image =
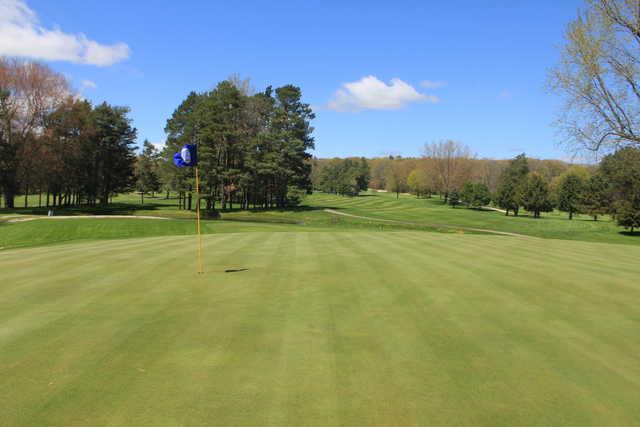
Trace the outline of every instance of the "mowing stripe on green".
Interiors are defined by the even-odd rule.
[[[233,233],[205,236],[205,275],[196,275],[194,236],[114,240],[2,251],[0,258],[0,403],[0,425],[418,425],[631,425],[640,423],[640,333],[640,264],[640,249],[632,246],[497,236],[399,232],[323,232]],[[225,269],[246,270],[226,274]]]

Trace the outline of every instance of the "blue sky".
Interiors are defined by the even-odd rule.
[[[69,78],[88,100],[129,106],[141,141],[163,142],[165,121],[190,90],[205,91],[233,73],[250,78],[257,89],[291,83],[301,86],[305,101],[313,105],[318,115],[314,122],[317,157],[357,155],[374,156],[389,154],[419,155],[425,142],[454,138],[468,144],[481,157],[509,158],[525,150],[530,156],[566,158],[552,123],[562,100],[545,89],[547,70],[557,62],[564,30],[583,3],[579,0],[473,0],[369,2],[340,1],[273,2],[153,1],[0,0],[0,8],[21,8],[19,17],[0,13],[0,52],[42,59]]]

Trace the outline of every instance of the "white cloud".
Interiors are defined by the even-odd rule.
[[[411,103],[420,102],[439,103],[439,98],[433,95],[428,95],[420,93],[411,85],[397,78],[391,79],[390,84],[385,83],[374,76],[369,75],[358,81],[345,83],[334,94],[332,100],[328,103],[328,108],[341,112],[350,111],[348,112],[367,110],[395,110],[400,109]]]
[[[118,43],[111,45],[104,45],[89,39],[83,34],[69,34],[62,31],[58,28],[50,29],[45,28],[40,25],[36,13],[28,7],[24,0],[0,0],[0,55],[23,57],[41,60],[62,61],[100,66],[108,66],[128,58],[130,54],[130,49],[125,43]]]
[[[82,80],[80,84],[80,88],[81,90],[90,89],[95,89],[97,88],[97,84],[94,82],[90,80]]]
[[[441,81],[437,81],[423,80],[420,85],[425,88],[428,89],[438,89],[443,87],[446,86],[446,82]]]

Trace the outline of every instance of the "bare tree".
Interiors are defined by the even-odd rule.
[[[252,86],[250,78],[243,78],[237,73],[232,73],[227,80],[234,86],[244,95],[248,96],[252,96],[256,94],[256,89]]]
[[[41,134],[46,116],[68,97],[69,93],[68,85],[64,77],[42,64],[11,59],[0,58],[0,185],[4,192],[6,207],[13,208],[18,185],[17,178],[19,153],[24,150],[30,139]]]
[[[482,182],[487,185],[488,188],[491,193],[495,193],[497,189],[502,173],[508,164],[508,161],[502,160],[482,159],[484,160],[475,161],[478,163],[474,167],[474,172],[478,174],[477,181]]]
[[[398,158],[391,160],[385,177],[387,191],[396,193],[396,198],[399,198],[399,194],[408,191],[408,176],[415,166],[415,163],[413,159],[407,159]]]
[[[562,52],[560,63],[550,72],[550,86],[556,91],[567,96],[565,108],[558,120],[558,124],[566,139],[568,146],[577,151],[585,149],[597,152],[602,148],[613,148],[626,145],[640,145],[640,0],[587,0],[587,10],[581,13],[568,27],[566,34],[566,44]]]
[[[438,179],[438,190],[444,197],[444,202],[447,203],[449,194],[452,190],[459,189],[466,181],[470,179],[472,166],[470,160],[473,157],[471,149],[458,141],[447,140],[424,145],[424,157],[431,159],[430,164]]]

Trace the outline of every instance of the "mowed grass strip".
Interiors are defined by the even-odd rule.
[[[0,425],[449,425],[631,425],[640,423],[640,336],[638,247],[496,236],[398,232],[346,232],[232,233],[205,237],[206,275],[196,275],[194,236],[105,241],[3,251],[0,256],[0,400]],[[224,269],[246,270],[225,274]]]
[[[129,218],[68,218],[66,219],[39,219],[30,221],[11,223],[0,221],[0,249],[4,249],[37,246],[74,241],[89,241],[109,239],[124,239],[138,237],[145,237],[183,235],[191,235],[196,233],[195,220],[170,219],[166,220]],[[202,233],[231,233],[258,231],[290,231],[293,225],[273,222],[219,221],[202,221]],[[312,230],[318,228],[312,226],[306,228]]]
[[[454,208],[444,204],[442,200],[436,196],[429,198],[418,198],[414,195],[402,194],[397,199],[395,193],[370,192],[357,197],[345,197],[320,193],[316,193],[306,198],[304,202],[315,208],[333,208],[345,213],[380,219],[412,222],[416,224],[431,225],[444,225],[488,229],[545,238],[640,245],[640,234],[630,235],[623,233],[624,229],[608,216],[600,217],[597,222],[587,215],[577,215],[570,221],[567,214],[562,212],[544,213],[540,219],[535,219],[522,212],[520,217],[506,216],[502,212],[474,210],[463,207]]]

